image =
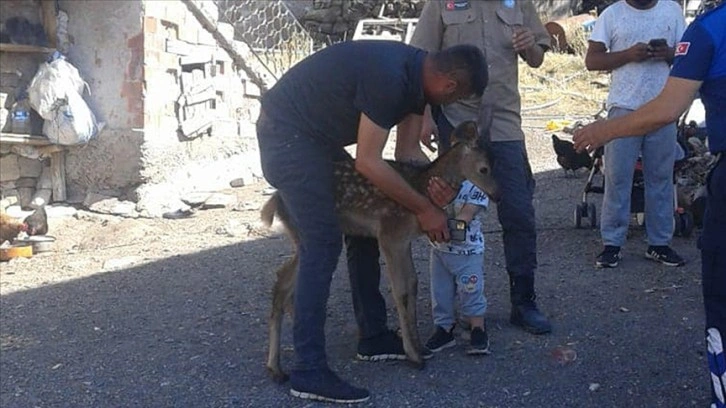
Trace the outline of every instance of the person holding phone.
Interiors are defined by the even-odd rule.
[[[670,0],[621,0],[606,9],[599,17],[592,32],[585,61],[588,70],[611,71],[612,75],[607,104],[609,118],[623,116],[637,109],[655,97],[665,85],[674,56],[675,46],[685,32],[685,21],[678,3]],[[634,168],[638,157],[642,158],[645,187],[645,221],[648,243],[645,257],[668,266],[682,266],[686,261],[669,246],[673,236],[674,192],[672,179],[677,131],[675,123],[670,123],[660,128],[639,136],[614,140],[605,145],[604,158],[604,173],[605,185],[600,227],[604,248],[596,259],[595,266],[602,268],[617,267],[621,257],[620,251],[625,242],[630,218],[630,205]]]
[[[486,194],[468,181],[464,181],[458,195],[448,207],[450,242],[433,243],[430,259],[432,310],[435,327],[435,331],[424,346],[432,352],[437,352],[455,345],[454,328],[456,320],[455,313],[455,304],[458,293],[461,315],[471,327],[471,338],[466,353],[470,355],[489,354],[489,341],[484,319],[487,303],[484,291],[484,266],[483,261],[484,241],[479,214],[489,206],[489,200]]]

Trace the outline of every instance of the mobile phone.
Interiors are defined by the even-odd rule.
[[[453,241],[465,241],[466,239],[467,222],[462,220],[452,219],[448,219],[447,223],[450,234],[450,239]]]
[[[653,39],[648,42],[648,45],[650,48],[663,47],[667,46],[667,40],[663,38],[659,38],[657,39]]]

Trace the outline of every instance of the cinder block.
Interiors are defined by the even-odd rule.
[[[165,16],[166,8],[166,1],[152,0],[154,1],[144,1],[144,11],[145,15],[158,18],[162,18]]]
[[[261,93],[260,88],[251,81],[249,80],[248,80],[244,82],[245,92],[244,91],[245,96],[256,97],[260,97]]]
[[[20,170],[21,175],[24,177],[39,177],[41,173],[42,167],[42,162],[37,159],[32,159],[20,156],[18,159],[18,163]]]
[[[198,32],[199,30],[196,26],[192,25],[184,25],[180,24],[178,34],[180,40],[190,43],[197,43],[199,34]]]
[[[232,39],[234,38],[234,32],[235,30],[233,25],[228,23],[220,22],[218,22],[218,31],[222,34],[223,34],[225,38]]]
[[[152,16],[145,16],[144,19],[144,33],[147,34],[153,34],[157,33],[159,23],[157,18]]]
[[[18,161],[18,156],[13,154],[9,154],[0,158],[0,182],[16,180],[20,177],[20,169]]]
[[[197,39],[197,43],[200,44],[213,46],[217,44],[217,43],[212,34],[208,32],[205,28],[201,27],[199,27],[197,31],[198,35]]]

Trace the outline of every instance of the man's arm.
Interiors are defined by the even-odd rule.
[[[465,221],[468,223],[484,208],[474,204],[468,203],[464,204],[456,215],[456,219]]]
[[[449,241],[449,237],[445,214],[427,198],[415,190],[392,168],[381,158],[388,135],[388,131],[374,123],[366,114],[361,113],[358,135],[355,168],[389,197],[405,207],[416,215],[420,225],[432,241],[439,242]]]
[[[524,29],[527,33],[523,35],[515,33],[514,44],[513,44],[516,51],[530,67],[537,68],[541,66],[544,61],[544,54],[551,46],[551,39],[549,34],[543,25],[533,2],[529,1],[525,2],[521,2],[524,19]],[[526,37],[531,36],[531,40]]]
[[[642,43],[638,43],[625,50],[617,52],[608,52],[604,43],[589,40],[589,44],[585,59],[585,64],[588,70],[593,71],[610,71],[632,62],[638,62],[646,60],[650,57],[647,44]]]
[[[420,163],[426,163],[431,162],[423,152],[420,146],[420,136],[422,129],[423,115],[409,114],[397,125],[396,138],[396,143],[394,157],[396,161]]]
[[[441,5],[439,0],[431,0],[425,2],[410,42],[410,45],[420,48],[427,51],[440,51],[442,46],[444,27],[441,18]]]
[[[701,85],[702,81],[681,78],[671,76],[660,94],[641,108],[627,115],[611,119],[596,122],[576,130],[573,138],[576,150],[581,151],[586,149],[591,152],[610,141],[614,139],[632,135],[640,135],[645,134],[675,121],[687,109]]]
[[[530,67],[537,68],[541,66],[544,60],[545,49],[533,42],[534,36],[531,41],[526,37],[532,33],[529,33],[521,31],[515,34],[514,44],[514,48]]]

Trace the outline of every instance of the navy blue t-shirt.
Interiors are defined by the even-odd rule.
[[[335,146],[344,146],[356,143],[360,114],[365,113],[374,123],[389,130],[410,113],[422,114],[425,106],[422,78],[423,61],[427,52],[405,44],[391,41],[370,40],[342,42],[328,47],[308,57],[291,68],[262,98],[262,109],[269,118],[276,122],[293,128],[302,134]]]
[[[690,24],[676,48],[675,58],[670,76],[702,81],[700,92],[706,113],[706,122],[708,133],[709,149],[713,152],[726,152],[726,3],[700,16]]]

